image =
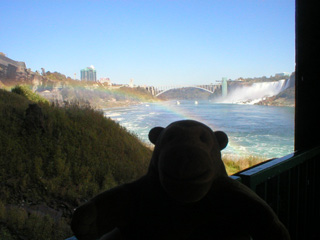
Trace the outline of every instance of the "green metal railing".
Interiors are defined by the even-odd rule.
[[[238,173],[231,177],[240,181],[249,187],[267,202],[271,206],[288,229],[292,239],[302,240],[307,239],[320,239],[320,174],[316,172],[320,170],[320,146],[310,150],[293,154],[277,159],[271,160],[267,162]]]

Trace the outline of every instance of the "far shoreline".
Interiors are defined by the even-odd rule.
[[[149,101],[129,101],[131,100],[121,101],[103,102],[102,104],[94,103],[89,104],[94,108],[100,110],[108,109],[119,108],[127,107],[137,105],[163,102],[170,101],[176,101],[176,99],[165,99],[167,100]],[[269,102],[269,104],[263,104],[262,101],[254,104],[233,103],[228,103],[226,104],[246,105],[258,106],[275,107],[284,107],[295,108],[295,104],[273,104]],[[188,101],[192,101],[194,100],[184,99],[179,99],[179,101],[184,101],[184,100]],[[213,102],[211,103],[218,104],[219,104],[219,102]],[[210,100],[205,100],[203,101],[207,101],[211,102]]]

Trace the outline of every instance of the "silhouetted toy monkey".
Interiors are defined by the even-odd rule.
[[[286,229],[269,206],[251,190],[242,184],[228,177],[219,152],[227,146],[228,138],[224,132],[218,131],[214,132],[208,127],[202,123],[190,120],[174,122],[165,128],[155,127],[149,133],[149,139],[155,146],[148,172],[145,176],[131,183],[120,186],[107,191],[95,197],[75,211],[71,226],[77,238],[81,240],[86,239],[132,239],[150,240],[157,239],[220,239],[246,239],[285,240],[290,238]]]

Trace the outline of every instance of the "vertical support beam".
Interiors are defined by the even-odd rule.
[[[301,150],[320,145],[320,83],[320,76],[319,69],[320,65],[319,61],[320,55],[319,14],[320,10],[318,1],[314,1],[296,0],[296,82],[296,102],[295,125],[295,150]]]
[[[223,77],[222,80],[222,96],[225,97],[226,97],[228,92],[227,87],[228,87],[227,84],[227,78]]]

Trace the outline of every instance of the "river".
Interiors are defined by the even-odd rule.
[[[280,107],[238,104],[233,104],[213,103],[209,101],[199,101],[199,102],[183,100],[179,104],[175,101],[166,101],[158,103],[144,103],[124,107],[104,109],[105,116],[110,118],[116,121],[130,131],[134,133],[144,142],[149,144],[148,135],[149,130],[156,126],[166,127],[171,122],[184,119],[191,119],[203,122],[209,126],[214,130],[221,130],[227,133],[229,137],[229,143],[227,148],[221,153],[236,156],[260,156],[268,158],[280,157],[293,152],[294,138],[294,108],[290,107]]]

